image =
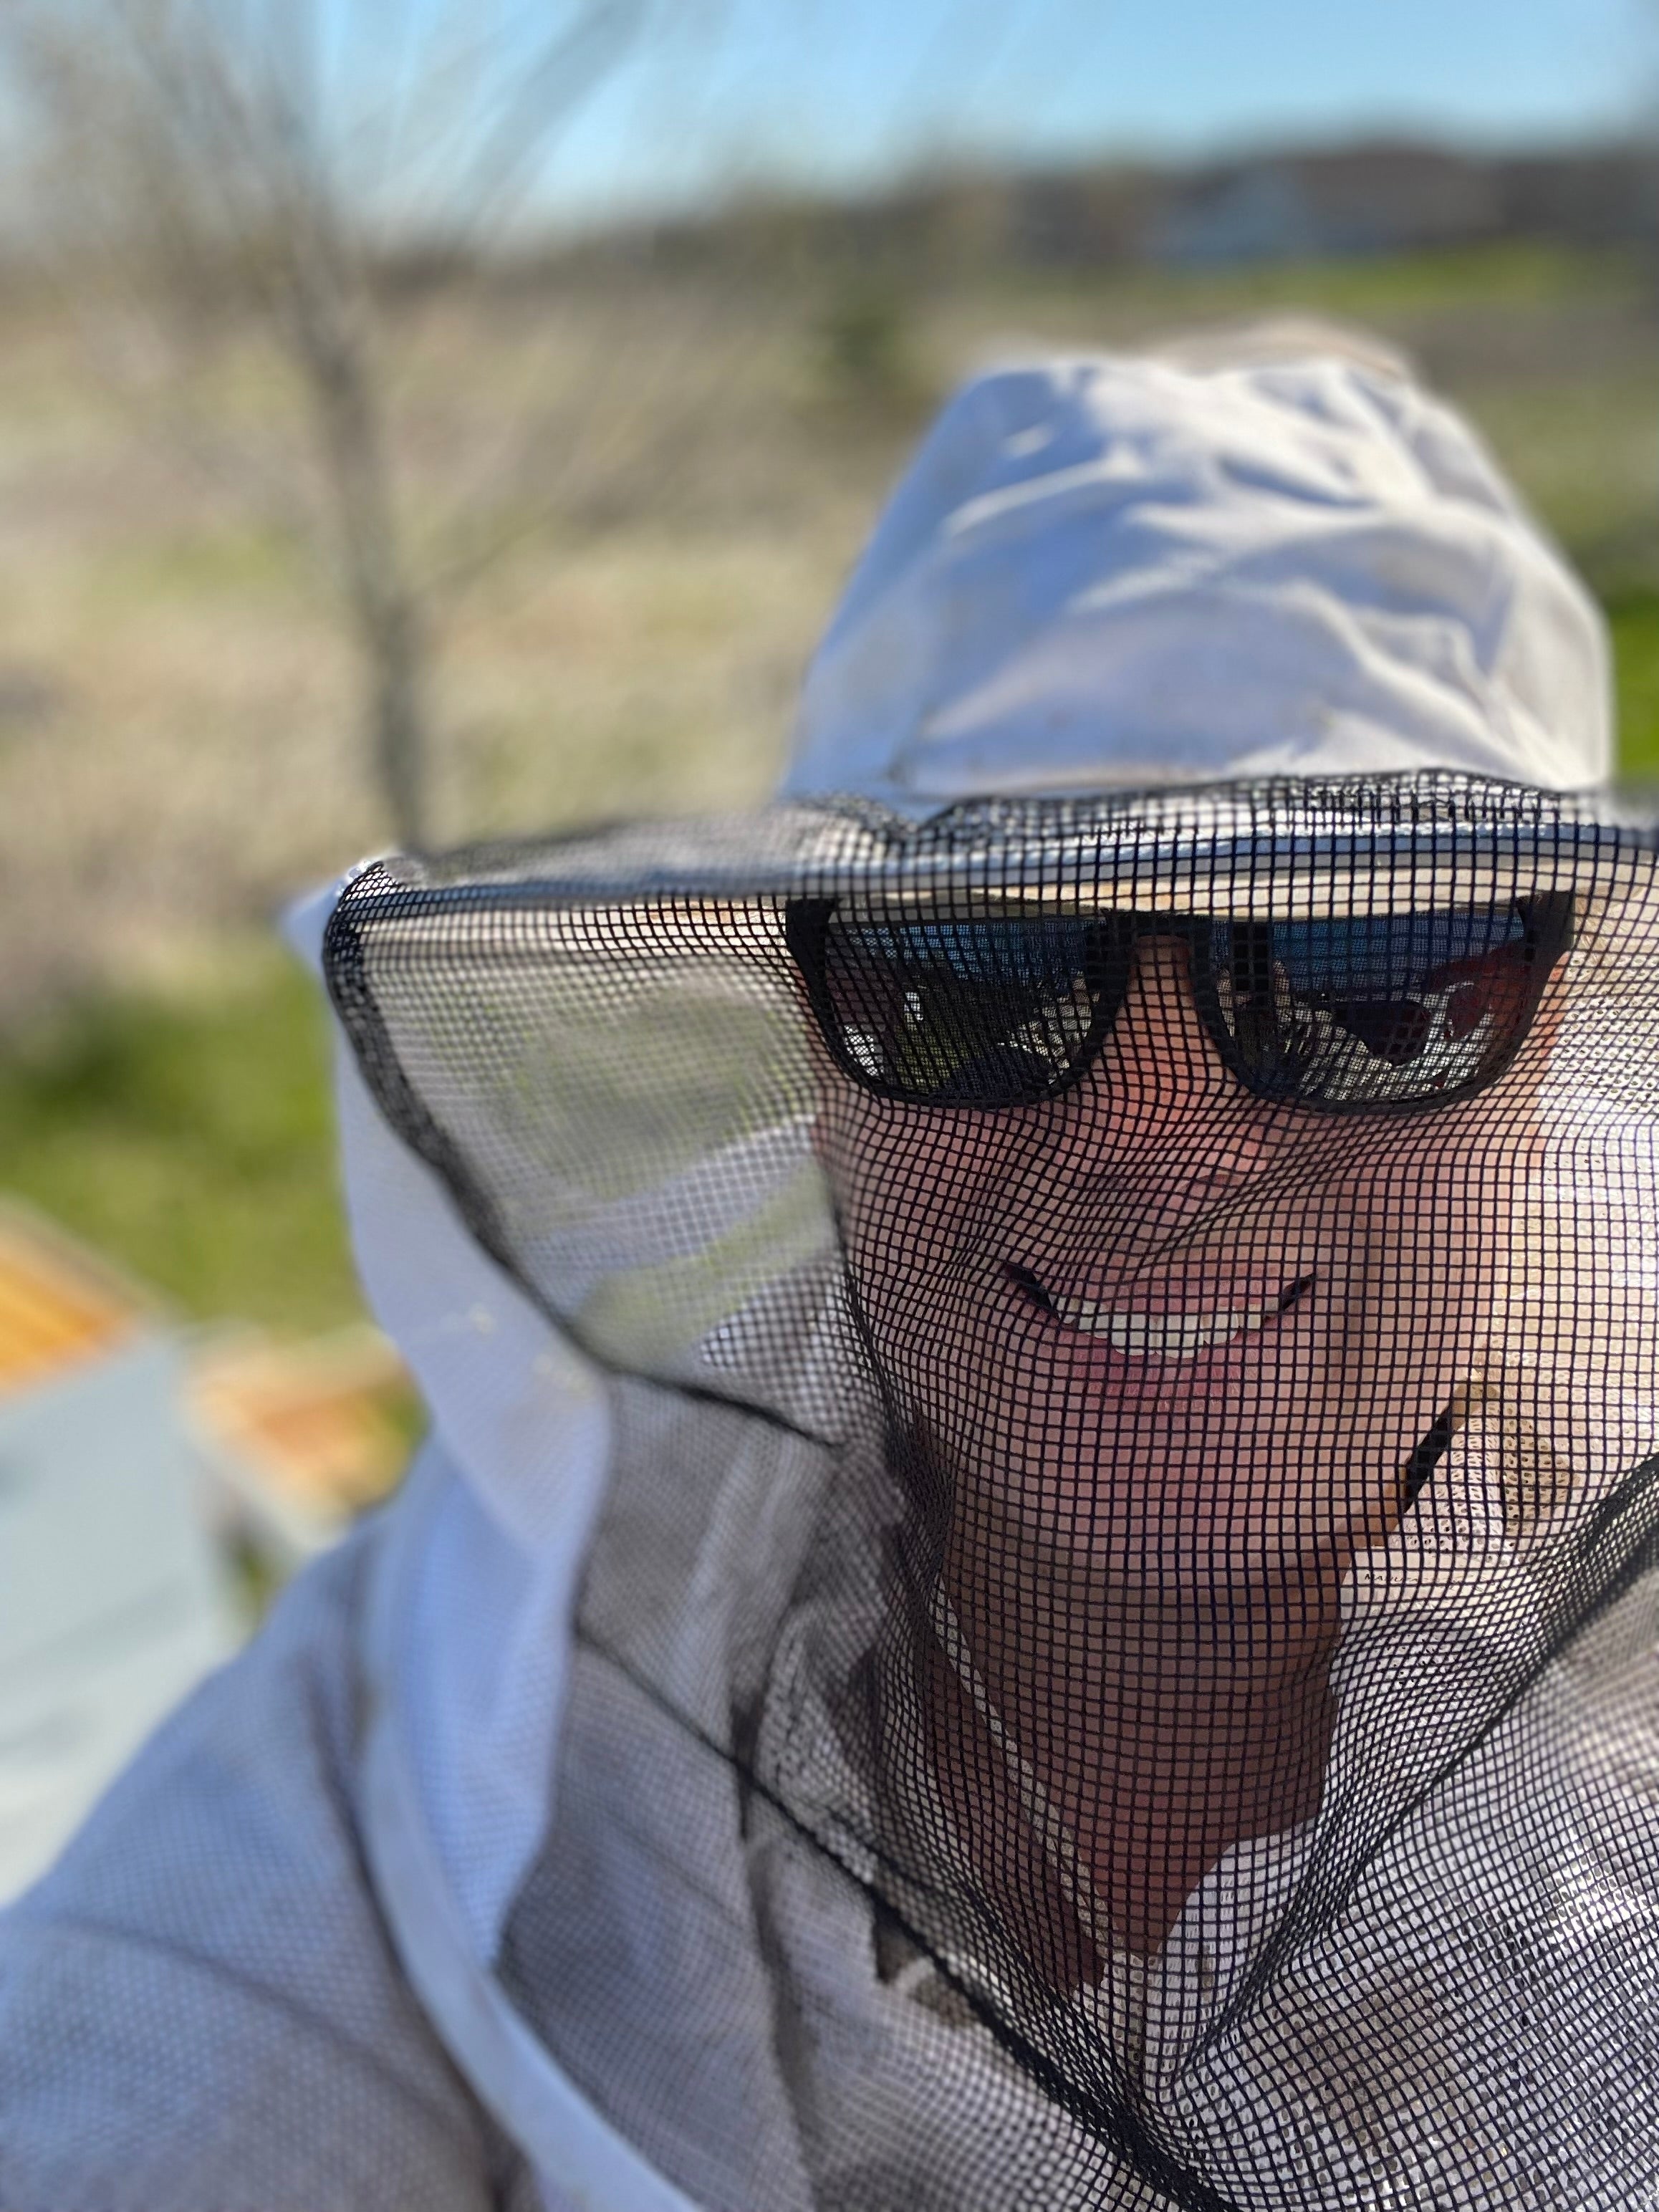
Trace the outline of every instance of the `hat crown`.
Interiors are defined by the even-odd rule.
[[[1203,364],[1161,356],[1057,359],[979,376],[947,404],[890,501],[808,672],[784,794],[863,793],[915,814],[980,793],[1054,793],[1247,777],[1449,769],[1563,790],[1604,781],[1611,762],[1608,653],[1601,615],[1468,425],[1384,361],[1346,349]]]

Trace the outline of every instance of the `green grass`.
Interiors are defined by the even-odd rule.
[[[1384,319],[1443,308],[1551,307],[1573,301],[1626,296],[1641,288],[1645,274],[1638,256],[1621,250],[1592,252],[1542,243],[1519,242],[1425,250],[1396,255],[1175,269],[1104,267],[1097,270],[1057,269],[1039,264],[1012,267],[975,281],[975,289],[1028,301],[1087,296],[1174,318],[1303,310],[1364,319]]]
[[[99,565],[91,580],[97,600],[120,607],[182,602],[210,610],[220,602],[272,598],[306,600],[316,595],[316,585],[302,550],[292,534],[274,527],[231,526],[217,523],[159,536],[153,544],[125,547]]]
[[[1632,591],[1612,603],[1608,609],[1615,645],[1620,736],[1620,756],[1621,773],[1634,781],[1659,781],[1659,587]]]
[[[252,957],[229,982],[186,992],[146,991],[86,1001],[13,1043],[0,1063],[0,1187],[40,1207],[193,1317],[236,1316],[291,1331],[327,1328],[361,1314],[337,1192],[325,1028],[314,985],[276,952]]]

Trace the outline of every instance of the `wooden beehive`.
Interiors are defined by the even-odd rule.
[[[40,1217],[12,1206],[0,1206],[0,1400],[51,1382],[76,1368],[99,1361],[132,1339],[153,1317],[149,1302],[107,1267]]]
[[[333,1539],[354,1516],[390,1493],[406,1466],[416,1421],[411,1384],[391,1346],[378,1332],[361,1327],[305,1344],[283,1344],[254,1331],[241,1331],[202,1347],[194,1362],[190,1387],[191,1408],[227,1486],[227,1503],[249,1522],[249,1534],[270,1540],[290,1562]]]

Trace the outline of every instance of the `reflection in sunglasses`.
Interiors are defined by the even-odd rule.
[[[1097,1054],[1127,997],[1135,943],[1145,935],[1176,935],[1189,945],[1191,981],[1200,1010],[1228,1064],[1253,1091],[1290,1103],[1356,1109],[1443,1101],[1492,1081],[1520,1046],[1547,974],[1571,939],[1571,899],[1553,894],[1480,908],[1277,921],[1111,914],[1089,918],[858,915],[828,902],[795,902],[788,916],[789,938],[830,1050],[866,1087],[920,1103],[1007,1106],[1049,1097],[1079,1078]]]

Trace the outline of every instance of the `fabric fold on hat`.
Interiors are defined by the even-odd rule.
[[[1603,783],[1611,764],[1609,653],[1601,615],[1468,425],[1401,374],[1347,352],[1264,360],[1200,367],[1154,356],[1075,358],[996,371],[971,382],[948,404],[891,498],[807,674],[784,796],[858,793],[919,815],[971,794],[1044,794],[1232,778],[1448,769],[1568,791]]]

